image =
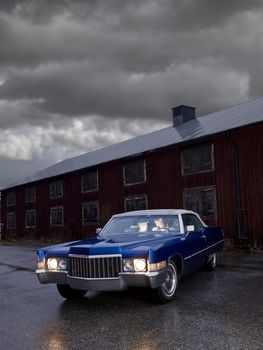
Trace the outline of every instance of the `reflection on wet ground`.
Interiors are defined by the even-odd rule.
[[[226,253],[219,258],[219,266],[215,272],[198,271],[180,282],[176,298],[173,302],[163,305],[155,304],[148,290],[135,290],[119,293],[99,293],[89,292],[83,300],[69,302],[63,301],[53,285],[40,285],[31,271],[34,267],[34,251],[15,247],[4,247],[0,246],[0,275],[1,279],[0,296],[0,349],[44,349],[53,350],[76,349],[135,349],[152,350],[159,349],[261,349],[263,341],[262,327],[263,311],[262,301],[263,279],[263,254]],[[20,265],[20,269],[13,268]]]

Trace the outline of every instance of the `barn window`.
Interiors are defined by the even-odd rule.
[[[26,203],[35,202],[36,198],[36,187],[34,186],[30,186],[32,187],[27,187],[25,191],[25,199]]]
[[[12,192],[8,192],[7,195],[7,206],[14,206],[16,203],[16,198],[15,193],[13,190]]]
[[[27,210],[26,213],[26,228],[32,228],[36,227],[36,211],[34,210]]]
[[[126,163],[123,167],[124,184],[127,185],[133,184],[142,183],[146,181],[146,167],[145,160],[141,159],[136,159],[138,160],[133,160]]]
[[[50,198],[56,198],[63,197],[63,181],[61,180],[57,180],[50,183]]]
[[[192,188],[183,190],[183,204],[185,209],[193,210],[198,213],[201,217],[206,218],[214,218],[217,216],[216,201],[216,195],[215,186],[207,187]]]
[[[201,172],[210,171],[214,169],[214,164],[213,143],[205,143],[201,144],[184,148],[181,153],[182,173],[183,175],[187,175]]]
[[[142,196],[137,196],[125,198],[124,207],[125,205],[125,210],[126,212],[130,211],[139,210],[143,210],[148,208],[148,204],[147,197],[146,195]]]
[[[50,225],[53,226],[63,226],[64,221],[63,212],[63,207],[52,207],[54,208],[50,208]]]
[[[88,202],[82,204],[82,221],[84,225],[87,224],[98,224],[99,222],[99,207],[98,202]]]
[[[10,212],[8,213],[7,214],[7,229],[15,229],[16,225],[16,213],[14,212]]]
[[[82,193],[99,190],[98,189],[98,171],[91,171],[82,175],[81,179],[82,189]]]

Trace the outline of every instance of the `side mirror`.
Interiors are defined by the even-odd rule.
[[[195,229],[194,225],[187,225],[186,228],[187,233],[188,232],[192,232],[196,230]]]
[[[96,230],[96,234],[99,235],[102,229],[103,228],[97,228]]]

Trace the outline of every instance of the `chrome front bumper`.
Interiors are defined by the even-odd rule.
[[[67,284],[67,274],[66,270],[65,272],[58,271],[60,272],[55,271],[51,271],[43,269],[40,269],[35,271],[37,275],[39,282],[43,284],[51,283],[62,284]]]
[[[121,272],[118,278],[110,278],[90,279],[68,276],[67,272],[57,272],[45,270],[37,270],[36,273],[40,283],[44,284],[49,283],[64,284],[68,284],[71,288],[84,290],[91,291],[119,291],[127,289],[131,287],[143,287],[156,288],[163,284],[166,278],[167,270],[165,269],[161,271],[141,273],[133,273],[131,272],[127,273]]]

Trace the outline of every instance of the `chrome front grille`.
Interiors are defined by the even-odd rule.
[[[118,278],[119,274],[122,270],[122,259],[120,255],[102,256],[97,256],[99,257],[94,256],[90,257],[91,256],[84,256],[70,255],[68,264],[68,275],[74,277],[90,279],[113,278]]]

